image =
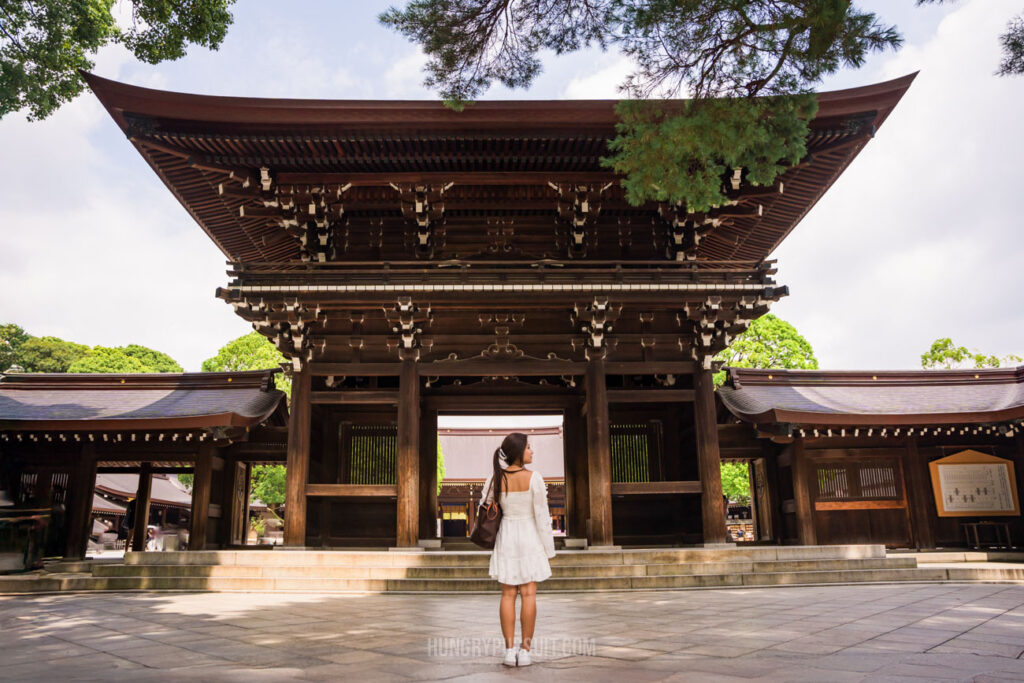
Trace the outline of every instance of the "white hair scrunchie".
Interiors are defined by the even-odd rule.
[[[508,464],[508,459],[502,448],[499,447],[498,451],[499,465],[502,469],[507,468]]]

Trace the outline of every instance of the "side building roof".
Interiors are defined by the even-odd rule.
[[[274,388],[273,376],[278,370],[227,372],[128,374],[54,374],[32,373],[0,375],[0,431],[32,430],[36,431],[81,430],[196,429],[218,427],[249,427],[262,423],[281,407],[284,393]]]
[[[891,371],[835,371],[728,368],[726,382],[717,392],[724,406],[739,419],[758,425],[785,424],[807,426],[919,426],[945,424],[993,424],[1024,419],[1024,366],[1002,369]]]

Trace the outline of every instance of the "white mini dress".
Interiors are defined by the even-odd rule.
[[[489,564],[489,576],[503,584],[518,585],[545,580],[552,575],[548,560],[555,556],[553,533],[544,480],[538,472],[531,471],[530,487],[523,491],[502,491],[499,503],[502,512],[502,516]],[[483,489],[487,494],[482,504],[489,504],[493,499],[493,492],[489,490],[492,477],[488,477]]]

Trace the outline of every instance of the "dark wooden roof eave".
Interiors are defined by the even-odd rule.
[[[336,125],[351,129],[363,126],[394,129],[406,126],[419,130],[423,128],[456,129],[518,126],[526,130],[536,127],[539,123],[578,130],[581,126],[612,128],[617,121],[615,109],[618,100],[535,100],[479,101],[457,113],[435,100],[337,100],[291,99],[215,96],[163,91],[121,83],[84,72],[84,78],[104,106],[123,130],[127,129],[124,112],[161,118],[199,121],[214,123],[294,126],[311,125],[317,126]],[[838,119],[857,113],[876,112],[883,121],[916,77],[914,73],[889,81],[860,87],[820,93],[817,120]],[[670,100],[670,105],[683,106],[684,100]]]

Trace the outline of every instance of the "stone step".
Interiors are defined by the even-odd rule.
[[[127,553],[123,562],[133,565],[237,565],[284,566],[288,565],[413,567],[420,566],[487,566],[491,551],[433,551],[413,552],[391,551],[254,550],[235,551],[161,552]],[[745,561],[751,562],[868,559],[885,559],[884,545],[855,545],[851,546],[759,546],[743,548],[717,549],[689,548],[624,550],[561,550],[552,561],[552,565],[567,564],[644,564],[699,563]]]
[[[82,560],[76,561],[59,560],[51,562],[47,561],[42,571],[50,573],[90,573],[96,562],[92,560]]]
[[[92,574],[101,577],[222,577],[245,578],[363,578],[372,579],[431,578],[488,578],[488,565],[460,566],[420,566],[416,567],[301,565],[276,566],[272,565],[117,565],[107,564],[94,566]],[[916,566],[912,558],[884,558],[849,560],[805,560],[797,561],[636,564],[613,564],[605,565],[554,563],[552,567],[552,577],[612,577],[765,573],[791,571],[825,571],[912,568]]]
[[[36,576],[34,581],[0,577],[0,592],[108,591],[161,590],[269,592],[281,591],[306,592],[494,592],[499,588],[497,582],[483,578],[451,578],[447,579],[413,578],[390,579],[356,578],[321,578],[187,577],[138,577],[96,576],[76,574],[52,575]],[[706,574],[622,577],[554,577],[538,585],[541,592],[570,591],[711,588],[719,587],[807,585],[845,583],[886,583],[908,581],[931,582],[951,580],[946,570],[941,568],[924,569],[878,569],[838,571],[782,572],[755,574]],[[1006,580],[993,577],[979,580]]]
[[[1010,580],[1024,582],[1024,566],[1000,567],[996,568],[986,567],[945,567],[949,580],[979,582],[994,581],[1001,582]]]

